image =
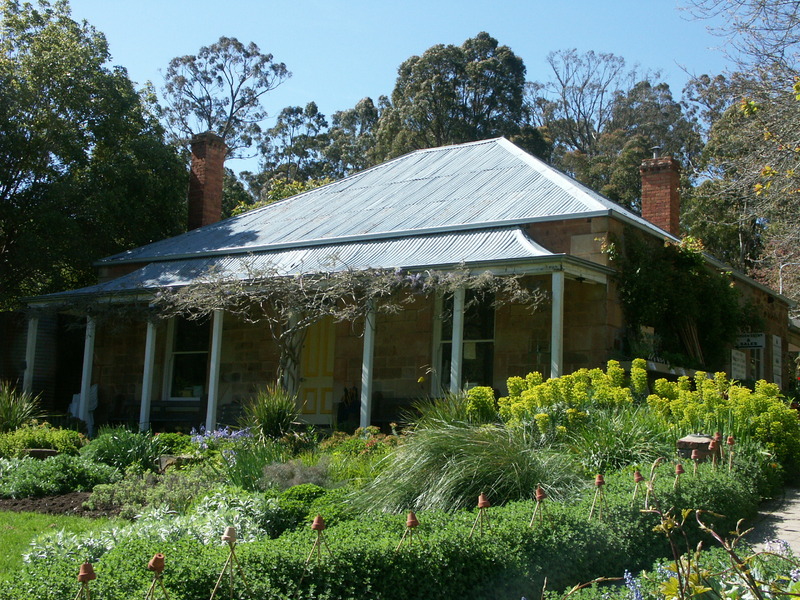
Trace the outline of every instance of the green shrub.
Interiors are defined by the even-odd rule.
[[[252,439],[247,443],[239,443],[235,449],[226,449],[221,452],[223,471],[227,481],[234,485],[250,491],[261,491],[270,487],[273,482],[265,477],[265,467],[270,464],[286,462],[290,456],[286,447],[279,441],[268,439],[261,441]]]
[[[493,389],[487,386],[476,386],[467,391],[466,413],[469,420],[474,423],[490,423],[497,420],[497,411],[496,402]]]
[[[16,498],[31,497],[62,494],[74,491],[89,491],[97,484],[113,482],[119,479],[120,473],[116,468],[87,460],[81,457],[62,454],[41,461],[31,458],[9,459],[0,459],[0,496]]]
[[[181,470],[173,469],[163,474],[148,472],[143,473],[129,472],[118,482],[95,486],[90,497],[86,503],[90,508],[107,507],[112,506],[121,508],[120,517],[131,518],[140,513],[145,506],[165,506],[179,514],[186,514],[190,506],[209,492],[217,483],[216,478],[207,467],[200,466]]]
[[[41,417],[40,400],[38,396],[34,397],[30,393],[18,391],[9,381],[0,381],[0,432],[6,432],[11,431]]]
[[[23,450],[29,448],[38,448],[53,449],[65,454],[77,454],[80,448],[86,444],[86,437],[75,430],[56,428],[46,423],[41,424],[30,424],[24,425],[12,431],[0,433],[0,457],[19,457],[23,455]]]
[[[312,464],[306,464],[302,459],[293,459],[282,462],[272,462],[262,466],[262,474],[258,487],[263,490],[270,489],[284,490],[305,484],[317,486],[325,486],[328,480],[328,457],[324,457]]]
[[[243,410],[242,425],[251,429],[264,439],[278,439],[292,430],[292,423],[297,420],[299,413],[296,395],[291,394],[278,385],[269,385],[264,388],[258,390],[255,397],[248,402],[244,404]]]
[[[82,454],[91,460],[98,461],[116,467],[121,470],[132,469],[141,472],[154,469],[157,458],[163,454],[163,445],[159,436],[154,436],[146,432],[135,432],[122,427],[107,427],[99,429],[99,435],[82,449]]]
[[[425,426],[435,423],[444,423],[465,422],[469,421],[467,397],[464,392],[454,393],[448,392],[439,398],[425,398],[415,401],[412,405],[411,411],[404,414],[403,418],[406,423],[418,426]]]
[[[157,434],[161,445],[161,449],[164,454],[179,455],[183,455],[192,454],[195,449],[195,444],[193,444],[191,436],[186,434],[169,432],[167,433],[161,433]]]

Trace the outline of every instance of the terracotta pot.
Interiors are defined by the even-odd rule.
[[[733,447],[735,442],[734,437],[734,436],[730,435],[732,436],[728,436],[727,440],[727,444],[729,447]]]
[[[406,526],[409,528],[415,528],[419,526],[419,522],[414,512],[413,511],[409,511],[407,518]]]
[[[536,490],[535,497],[535,498],[537,502],[541,502],[545,500],[547,498],[546,494],[543,489],[539,486],[538,485]]]
[[[644,481],[644,478],[639,470],[636,470],[633,476],[635,484],[636,483],[640,483]]]
[[[721,442],[722,438],[723,437],[721,432],[717,431],[714,435],[714,439],[718,444]]]
[[[478,508],[487,508],[491,506],[491,505],[487,498],[482,492],[479,496],[478,501]]]
[[[603,474],[597,474],[595,481],[595,485],[598,487],[605,485],[605,483]]]
[[[93,569],[93,564],[86,562],[81,565],[78,576],[78,582],[84,583],[96,579],[96,575]]]
[[[235,527],[230,526],[225,529],[223,536],[222,535],[221,540],[230,543],[236,542],[237,538],[237,533]]]
[[[718,446],[718,444],[717,440],[713,439],[709,444],[709,445],[708,449],[713,452],[717,450]]]
[[[676,475],[680,475],[685,473],[684,467],[681,463],[677,463],[675,467],[675,471]]]
[[[321,531],[325,529],[326,527],[323,517],[321,515],[317,515],[314,519],[312,525],[312,530]]]
[[[156,553],[153,557],[149,562],[147,566],[148,570],[152,571],[156,573],[162,573],[164,569],[165,564],[164,555],[160,553]]]
[[[699,450],[695,449],[691,451],[691,459],[695,461],[699,460],[701,457]]]

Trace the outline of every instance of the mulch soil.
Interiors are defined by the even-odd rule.
[[[0,498],[0,511],[27,512],[33,512],[58,515],[66,515],[86,517],[107,517],[116,516],[119,512],[119,507],[100,507],[94,510],[90,510],[84,507],[83,503],[89,498],[91,492],[74,492],[56,496],[48,496],[37,498],[24,498],[18,499]]]

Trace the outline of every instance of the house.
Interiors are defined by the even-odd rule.
[[[189,232],[103,259],[99,264],[100,282],[94,286],[33,299],[31,309],[67,308],[86,301],[145,307],[159,289],[185,286],[202,280],[211,271],[246,279],[245,265],[267,267],[284,277],[349,269],[467,270],[521,278],[545,292],[550,300],[537,311],[510,304],[495,308],[485,303],[465,312],[466,290],[456,290],[451,296],[416,296],[396,314],[369,313],[360,325],[323,318],[308,329],[299,366],[303,419],[312,423],[331,425],[339,399],[357,397],[362,426],[392,417],[413,399],[475,384],[490,385],[504,393],[507,377],[537,370],[553,377],[583,367],[603,366],[610,357],[622,357],[628,332],[605,243],[633,234],[660,244],[679,241],[678,163],[669,157],[648,158],[643,165],[642,217],[623,208],[501,138],[413,152],[328,185],[230,219],[219,221],[225,144],[210,132],[194,139]],[[279,355],[264,323],[250,323],[217,309],[210,320],[200,323],[179,318],[161,320],[132,315],[129,323],[99,323],[88,311],[81,388],[81,415],[88,418],[86,399],[93,384],[99,385],[100,412],[127,414],[145,428],[194,419],[212,429],[226,410],[246,398],[258,386],[274,381]],[[762,329],[742,337],[741,348],[733,348],[726,368],[735,377],[785,382],[791,372],[787,298],[735,272],[732,281],[762,314]],[[33,312],[28,326],[26,386],[30,389],[36,350],[37,312]],[[653,370],[677,371],[651,362]],[[710,267],[726,269],[710,257]]]

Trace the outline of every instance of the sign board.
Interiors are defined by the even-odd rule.
[[[765,333],[748,333],[746,334],[741,334],[737,335],[736,348],[765,348]]]
[[[780,336],[774,335],[772,337],[772,364],[773,382],[782,388],[782,340]]]
[[[732,349],[731,352],[731,378],[735,380],[741,381],[747,378],[747,365],[745,352],[740,350]]]

